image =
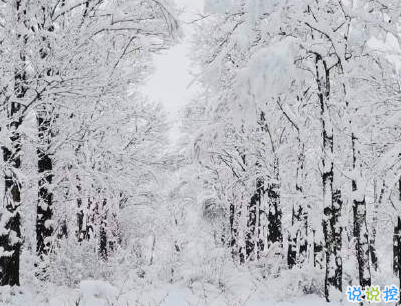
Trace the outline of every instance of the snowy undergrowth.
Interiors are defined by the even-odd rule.
[[[48,288],[45,290],[39,290],[33,286],[25,286],[17,290],[13,290],[3,289],[1,297],[2,305],[19,306],[23,305],[32,306],[57,306],[61,305],[70,306],[196,306],[236,306],[289,305],[321,305],[325,302],[323,299],[314,295],[304,297],[297,299],[293,298],[287,301],[279,301],[275,300],[274,291],[269,293],[265,290],[240,286],[240,284],[233,285],[227,292],[223,292],[218,288],[209,284],[198,283],[190,288],[181,286],[180,284],[139,284],[130,283],[120,288],[104,281],[96,280],[86,280],[81,282],[78,288],[73,288],[62,286],[56,286],[52,284],[42,284]],[[261,291],[265,291],[262,295]]]
[[[214,262],[209,259],[208,264],[195,266],[184,264],[179,267],[170,264],[158,265],[154,264],[145,268],[131,268],[120,261],[119,267],[115,266],[114,274],[102,279],[84,278],[68,286],[56,284],[54,280],[50,281],[40,281],[35,278],[35,271],[31,271],[24,274],[21,287],[11,289],[5,286],[1,292],[0,305],[19,306],[148,306],[251,306],[274,305],[280,306],[295,305],[305,305],[318,306],[324,303],[321,290],[323,288],[321,271],[312,268],[287,270],[281,268],[278,260],[274,266],[273,261],[255,265],[238,266],[226,258],[220,258],[219,262],[216,258]],[[168,274],[172,267],[176,268],[174,277]]]

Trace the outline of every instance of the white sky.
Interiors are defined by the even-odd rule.
[[[189,42],[191,35],[191,26],[182,22],[182,26],[185,36],[180,43],[162,54],[154,55],[155,73],[149,79],[144,89],[145,94],[152,100],[156,102],[161,102],[169,113],[169,118],[174,121],[177,117],[181,108],[194,97],[196,90],[194,86],[188,87],[192,80],[192,76],[190,72],[191,64],[187,55],[189,52]],[[203,5],[203,0],[175,0],[178,7],[183,9],[183,14],[178,18],[182,21],[187,22],[196,18],[196,13],[201,12]]]

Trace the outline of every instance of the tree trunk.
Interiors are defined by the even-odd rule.
[[[298,264],[302,264],[307,257],[308,243],[308,216],[303,197],[303,178],[304,162],[305,158],[304,153],[304,147],[298,136],[298,146],[299,150],[296,175],[296,184],[295,188],[297,197],[292,209],[292,228],[290,232],[288,244],[289,242],[287,257],[287,263],[290,269],[291,268]]]
[[[68,238],[68,232],[67,219],[65,218],[60,221],[60,225],[57,232],[57,239],[59,239]]]
[[[401,286],[401,217],[397,215],[397,219],[395,227],[394,225],[393,242],[393,269],[394,273],[398,278],[399,282],[399,286]],[[399,200],[401,203],[401,180],[400,178],[398,187],[399,189]]]
[[[256,259],[254,255],[255,251],[256,239],[257,223],[257,219],[256,215],[257,213],[258,197],[258,193],[256,192],[252,197],[249,204],[247,208],[248,216],[246,233],[245,237],[246,259],[249,260],[254,260]]]
[[[370,259],[369,256],[370,249],[369,244],[369,238],[366,217],[366,203],[365,196],[361,194],[358,188],[358,180],[354,178],[352,181],[352,189],[354,194],[353,205],[353,214],[354,222],[353,226],[354,228],[353,232],[356,242],[355,246],[356,248],[356,253],[358,264],[360,286],[364,288],[371,285]],[[357,156],[359,153],[356,149],[356,139],[353,132],[351,136],[352,140],[353,160],[354,176],[359,175],[361,170],[357,165]]]
[[[19,276],[20,251],[22,242],[21,237],[21,220],[20,215],[21,193],[21,185],[17,176],[17,172],[21,165],[21,159],[20,155],[21,147],[21,138],[18,129],[22,123],[21,106],[20,102],[12,102],[7,106],[7,112],[9,120],[8,128],[10,135],[10,147],[3,147],[3,158],[6,165],[5,176],[5,188],[4,207],[2,211],[0,223],[4,225],[4,229],[1,229],[0,242],[0,286],[8,285],[12,286],[20,284]],[[19,52],[20,60],[16,65],[14,80],[14,91],[16,100],[20,100],[24,98],[28,89],[26,85],[25,54],[23,48],[27,41],[27,36],[17,33],[17,40],[21,42],[22,48]],[[21,24],[25,22],[26,11],[21,0],[16,0],[17,23]]]
[[[108,258],[108,247],[107,226],[107,208],[106,210],[107,201],[108,200],[104,199],[102,204],[102,208],[99,213],[100,217],[99,241],[99,251],[100,255],[103,260],[107,260]]]
[[[77,185],[76,187],[78,192],[77,205],[77,228],[76,235],[79,243],[80,242],[87,238],[86,237],[86,231],[85,216],[81,192],[82,190],[80,179],[78,175],[76,176],[77,180]]]
[[[341,256],[342,240],[342,228],[339,224],[339,219],[341,215],[342,204],[341,194],[341,190],[336,190],[333,194],[332,202],[333,204],[331,208],[325,212],[325,217],[329,215],[329,222],[323,222],[323,229],[325,237],[329,237],[329,232],[331,237],[330,242],[327,246],[331,248],[326,251],[326,265],[331,264],[335,265],[335,269],[331,271],[326,271],[327,282],[335,287],[341,291],[342,285],[342,260]],[[328,261],[327,254],[332,254],[332,259]]]
[[[52,174],[53,162],[49,150],[51,138],[51,122],[52,112],[44,110],[38,112],[37,119],[38,124],[40,145],[37,150],[38,160],[39,184],[36,226],[36,236],[37,242],[36,249],[37,255],[41,258],[49,252],[50,246],[50,238],[52,237],[54,230],[54,226],[52,223],[53,212],[52,208],[53,202],[53,195],[51,188],[53,173]]]
[[[21,164],[20,153],[21,148],[20,135],[17,130],[21,123],[20,119],[13,119],[9,126],[12,132],[10,148],[3,147],[3,157],[7,167],[5,174],[5,195],[3,212],[1,216],[1,223],[5,225],[0,237],[0,267],[0,286],[11,285],[9,286],[19,285],[19,269],[21,241],[21,220],[20,216],[21,190],[20,182],[14,169],[19,169]],[[16,116],[20,110],[20,104],[13,102],[11,105],[10,118]],[[25,77],[21,77],[20,83]]]
[[[262,225],[263,216],[266,214],[265,209],[265,207],[262,207],[263,200],[265,196],[264,185],[264,180],[263,178],[259,178],[256,183],[257,205],[257,209],[256,214],[257,218],[256,222],[257,226],[256,249],[256,256],[259,261],[261,254],[265,248],[265,239],[263,235],[264,231],[265,224]]]
[[[121,237],[120,228],[118,220],[117,213],[113,212],[112,214],[111,212],[111,217],[108,217],[108,228],[110,232],[110,237],[108,237],[108,247],[110,252],[114,252],[119,244],[121,244]]]
[[[325,245],[325,260],[326,264],[325,273],[325,296],[327,301],[330,302],[330,290],[333,288],[342,291],[342,286],[341,282],[342,276],[342,261],[340,255],[337,251],[341,246],[341,237],[336,237],[336,234],[339,230],[337,225],[341,207],[338,208],[339,203],[334,202],[339,195],[333,193],[334,169],[333,163],[334,141],[333,129],[328,111],[328,104],[330,96],[330,72],[325,61],[320,55],[316,54],[316,81],[318,89],[318,97],[321,109],[322,138],[323,142],[323,150],[322,163],[323,169],[322,174],[323,196],[323,209],[324,215],[323,222],[323,226]]]
[[[50,239],[54,232],[54,224],[52,224],[53,210],[53,194],[51,187],[53,176],[53,162],[50,150],[51,142],[53,135],[51,128],[54,113],[53,106],[43,103],[37,111],[37,118],[39,143],[37,148],[39,180],[38,185],[39,189],[38,193],[38,197],[36,221],[36,241],[37,239],[36,249],[37,255],[41,258],[49,252],[50,248]],[[38,28],[50,33],[54,31],[54,26],[46,24],[47,16],[48,12],[46,6],[42,6],[43,18],[38,24]],[[46,60],[51,48],[49,41],[47,36],[43,36],[42,39],[44,43],[42,48],[39,51],[39,55],[42,59]],[[48,68],[42,77],[51,76],[53,72],[51,68]]]
[[[369,245],[370,255],[372,266],[372,267],[376,272],[378,269],[378,261],[376,247],[376,238],[378,223],[378,214],[379,208],[382,202],[384,193],[385,191],[385,183],[383,179],[383,181],[379,196],[377,193],[377,182],[375,179],[374,186],[374,202],[372,223],[372,233],[370,237]]]
[[[230,204],[230,225],[231,235],[230,246],[232,255],[235,260],[239,259],[239,260],[241,264],[245,263],[246,255],[242,246],[240,239],[240,234],[239,221],[241,217],[241,209],[238,209],[234,203]]]
[[[321,269],[323,268],[324,254],[323,250],[324,250],[322,239],[317,239],[316,236],[316,229],[314,229],[312,230],[313,234],[313,259],[314,267],[317,267]]]
[[[400,276],[401,266],[401,217],[399,216],[398,215],[396,225],[394,226],[393,243],[393,269],[394,273],[396,276]]]
[[[251,197],[250,202],[248,206],[248,215],[246,239],[246,256],[248,260],[256,260],[260,258],[260,252],[263,251],[264,245],[263,240],[261,236],[261,224],[260,220],[261,214],[261,202],[263,190],[263,179],[257,179],[256,184],[256,189],[255,194]]]
[[[277,157],[275,157],[273,163],[273,175],[272,181],[268,183],[266,187],[266,191],[268,203],[268,230],[267,239],[268,247],[278,242],[282,247],[283,238],[282,231],[282,224],[281,220],[282,218],[282,214],[280,202],[280,188],[279,165],[279,161]]]
[[[89,196],[86,198],[82,192],[83,190],[81,184],[81,180],[77,174],[77,189],[78,193],[77,204],[78,208],[77,217],[77,223],[78,227],[76,235],[77,235],[78,242],[87,241],[93,238],[94,229],[93,224],[94,226],[94,220],[96,208],[97,204],[95,202],[93,197]],[[86,201],[86,206],[84,203],[85,199]]]
[[[86,207],[82,205],[82,200],[78,198],[78,212],[77,216],[78,224],[78,242],[87,241],[93,238],[93,216],[94,218],[92,209],[93,210],[92,200],[90,197],[87,201],[87,203]]]

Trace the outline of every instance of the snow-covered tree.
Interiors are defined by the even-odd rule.
[[[59,187],[65,178],[65,170],[71,170],[72,164],[60,169],[58,164],[68,153],[65,149],[72,146],[78,163],[78,169],[83,169],[86,173],[77,173],[73,179],[83,180],[91,171],[111,174],[109,169],[117,170],[122,152],[130,150],[140,141],[147,142],[147,135],[153,135],[153,129],[159,129],[157,121],[151,124],[152,117],[138,118],[135,114],[147,108],[156,112],[153,116],[159,116],[157,108],[145,106],[134,111],[126,106],[129,100],[138,100],[136,87],[142,82],[149,71],[150,54],[170,46],[177,34],[178,26],[168,2],[150,1],[97,1],[89,0],[76,3],[64,1],[30,1],[18,0],[1,3],[1,48],[2,58],[10,58],[2,63],[2,104],[7,118],[2,137],[5,167],[5,200],[1,216],[2,232],[1,245],[2,251],[1,255],[2,285],[19,285],[19,257],[22,240],[20,218],[21,187],[25,184],[20,168],[21,162],[30,164],[30,160],[23,161],[20,155],[22,144],[19,128],[31,113],[37,118],[37,133],[25,135],[31,142],[36,143],[38,180],[36,230],[36,251],[40,258],[49,253],[58,223],[55,219],[54,201],[60,201],[63,197],[54,193],[60,191],[71,195],[70,191]],[[77,202],[81,201],[83,206],[89,205],[100,217],[101,244],[100,252],[105,255],[105,233],[107,206],[113,204],[109,194],[120,194],[109,182],[102,182],[95,176],[96,183],[86,181],[73,187],[81,190]],[[130,138],[131,130],[124,130],[124,124],[132,124],[134,120],[137,124],[134,139]],[[99,152],[102,142],[107,141],[112,153],[108,154],[105,148]],[[115,140],[123,136],[127,143],[123,145]],[[115,159],[116,164],[107,165],[107,159]],[[129,160],[135,157],[128,153]],[[137,141],[135,137],[144,137]],[[146,136],[139,136],[138,131]]]
[[[204,150],[215,157],[229,151],[220,144],[227,144],[227,135],[214,136],[228,127],[242,136],[230,144],[230,148],[240,148],[237,154],[240,158],[224,160],[230,169],[236,163],[242,170],[241,179],[251,181],[259,177],[258,169],[246,167],[250,164],[259,165],[265,170],[266,162],[277,166],[278,176],[271,171],[261,174],[267,184],[280,182],[281,211],[290,211],[290,205],[282,198],[293,198],[292,228],[289,232],[288,265],[294,266],[297,256],[295,249],[300,253],[306,252],[307,245],[320,246],[308,233],[323,232],[323,253],[325,264],[325,296],[329,302],[332,289],[342,290],[342,273],[343,232],[348,226],[355,242],[359,281],[363,288],[371,284],[370,253],[366,198],[368,185],[373,184],[368,166],[370,151],[365,148],[368,137],[379,137],[380,131],[369,115],[376,110],[378,103],[384,104],[384,108],[397,99],[392,88],[395,78],[390,52],[377,46],[399,43],[398,21],[399,4],[395,1],[385,5],[377,1],[325,1],[321,2],[299,1],[289,3],[238,0],[216,5],[209,1],[207,5],[209,15],[198,28],[196,58],[203,68],[199,81],[204,85],[210,121],[208,128],[216,132],[203,143]],[[263,114],[266,123],[265,136],[271,143],[258,140],[266,152],[271,145],[270,153],[245,164],[245,157],[254,156],[257,145],[248,141],[256,134],[259,114]],[[242,191],[242,200],[233,202],[253,221],[246,224],[242,238],[256,235],[254,229],[254,207],[244,203],[253,203],[252,196]],[[352,224],[343,224],[342,214],[348,206],[352,206],[353,218]],[[269,231],[276,230],[280,219],[278,215],[264,221]],[[308,215],[314,205],[320,210],[320,214]],[[300,185],[312,184],[307,195]],[[312,181],[320,171],[320,185]],[[275,197],[267,192],[271,202]],[[275,204],[268,207],[275,211]],[[295,238],[302,233],[302,239]],[[299,175],[304,175],[300,183]],[[293,185],[292,190],[285,185]]]

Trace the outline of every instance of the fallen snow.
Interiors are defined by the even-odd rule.
[[[164,288],[138,286],[129,290],[121,290],[107,282],[99,280],[84,280],[79,285],[79,289],[74,289],[66,287],[56,287],[48,283],[47,291],[40,293],[32,287],[10,288],[6,286],[0,292],[0,306],[116,306],[216,306],[315,306],[330,305],[334,306],[347,305],[352,305],[349,303],[326,303],[322,298],[311,295],[302,298],[289,301],[274,301],[274,295],[272,291],[271,295],[271,299],[263,300],[257,297],[258,295],[254,292],[242,292],[238,290],[238,296],[234,297],[220,292],[215,292],[205,287],[200,291],[194,288],[180,288],[179,286],[166,284]]]
[[[113,305],[118,303],[119,290],[110,284],[106,282],[98,280],[85,280],[80,282],[80,289],[82,297],[82,306],[106,306],[111,304]]]

